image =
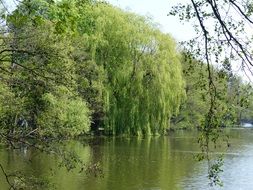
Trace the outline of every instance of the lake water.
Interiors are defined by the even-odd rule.
[[[48,155],[32,149],[12,150],[0,149],[0,160],[7,172],[14,171],[21,171],[27,175],[32,175],[41,179],[45,179],[54,184],[54,187],[59,190],[161,190],[172,190],[177,189],[198,190],[208,189],[245,190],[249,190],[253,189],[253,130],[249,129],[233,129],[225,132],[230,136],[230,147],[224,154],[225,162],[222,168],[224,171],[221,175],[224,185],[223,187],[209,187],[207,176],[207,163],[195,161],[194,157],[199,151],[196,132],[182,131],[178,131],[166,137],[138,138],[102,138],[87,144],[82,141],[74,141],[68,142],[68,148],[77,152],[86,164],[100,163],[103,173],[103,177],[97,177],[80,173],[76,170],[68,172],[63,168],[59,168],[57,164],[57,157]],[[4,190],[9,188],[2,173],[0,175],[0,189]],[[219,149],[213,155],[220,153]]]

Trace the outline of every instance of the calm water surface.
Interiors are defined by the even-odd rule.
[[[83,173],[78,173],[78,170],[68,172],[63,168],[59,169],[57,165],[57,158],[34,150],[25,149],[21,150],[6,150],[2,148],[0,151],[0,159],[7,171],[15,171],[20,170],[29,176],[31,175],[51,181],[58,190],[151,190],[168,190],[181,189],[198,190],[208,189],[247,190],[253,189],[253,130],[249,129],[234,129],[228,131],[231,146],[224,154],[225,158],[224,171],[221,175],[224,185],[222,188],[208,186],[207,171],[207,163],[194,161],[194,157],[199,151],[196,132],[179,131],[165,137],[139,138],[108,138],[97,140],[93,143],[88,144],[81,141],[68,143],[68,147],[78,153],[87,164],[92,163],[100,163],[103,169],[104,176],[100,177],[88,176]],[[9,189],[1,172],[0,177],[0,190]],[[219,153],[218,149],[214,154]]]

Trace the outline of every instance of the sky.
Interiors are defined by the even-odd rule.
[[[194,31],[191,25],[187,23],[186,24],[180,23],[179,19],[173,16],[167,16],[172,6],[177,4],[180,3],[184,4],[190,1],[188,0],[108,0],[106,1],[122,9],[137,13],[138,14],[146,16],[150,16],[153,18],[154,22],[158,23],[162,32],[171,34],[177,41],[183,41],[191,39],[194,35]]]
[[[130,11],[142,15],[147,16],[151,16],[155,22],[160,24],[161,26],[160,28],[162,32],[171,34],[173,38],[175,38],[178,42],[182,41],[186,41],[192,39],[196,34],[191,24],[189,23],[181,23],[177,17],[173,16],[167,16],[172,6],[180,3],[185,4],[189,3],[189,0],[106,0],[115,6],[122,8],[121,9]],[[253,77],[250,73],[246,71],[246,76],[243,71],[240,70],[241,63],[233,63],[232,66],[233,70],[238,74],[246,81],[253,81]],[[253,35],[252,28],[246,28],[247,33]]]

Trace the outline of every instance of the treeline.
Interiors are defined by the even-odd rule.
[[[41,136],[75,136],[91,132],[97,133],[98,129],[103,128],[106,135],[137,135],[164,134],[171,125],[190,127],[200,126],[203,121],[208,108],[208,80],[206,66],[193,59],[188,59],[177,51],[175,41],[169,36],[160,32],[151,20],[119,9],[105,3],[89,0],[65,0],[61,1],[41,0],[23,0],[12,13],[3,16],[2,20],[7,26],[1,25],[1,31],[8,31],[1,35],[0,70],[0,126],[9,133],[19,133],[26,130]],[[244,84],[227,69],[216,69],[213,76],[218,90],[217,114],[221,116],[225,126],[230,122],[238,122],[238,116],[245,107],[248,99],[245,95],[250,92],[251,87]]]
[[[227,58],[220,67],[211,67],[212,75],[212,81],[215,87],[215,97],[215,109],[214,116],[216,121],[213,123],[219,127],[229,127],[240,126],[243,120],[253,121],[253,105],[252,101],[253,95],[253,89],[249,82],[243,81],[241,77],[233,73],[231,64]],[[182,57],[183,76],[186,83],[185,89],[187,98],[185,102],[181,105],[179,114],[172,119],[172,126],[180,128],[201,128],[207,116],[210,106],[210,102],[209,85],[210,81],[208,77],[208,66],[202,62],[198,61],[191,55],[183,52]]]

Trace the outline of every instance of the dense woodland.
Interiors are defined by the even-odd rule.
[[[205,120],[209,105],[207,65],[180,49],[172,37],[162,33],[152,20],[132,13],[121,10],[109,4],[90,0],[53,1],[47,0],[23,0],[13,12],[3,14],[2,18],[0,56],[0,120],[1,130],[10,134],[22,134],[27,130],[29,135],[35,135],[47,137],[72,137],[85,134],[97,134],[102,128],[105,135],[147,135],[165,134],[170,128],[200,128]],[[231,65],[228,60],[223,62],[221,67],[212,67],[212,73],[217,92],[215,112],[217,125],[224,127],[229,127],[240,124],[242,120],[250,120],[253,115],[252,111],[253,107],[251,99],[252,95],[252,87],[231,71]]]

